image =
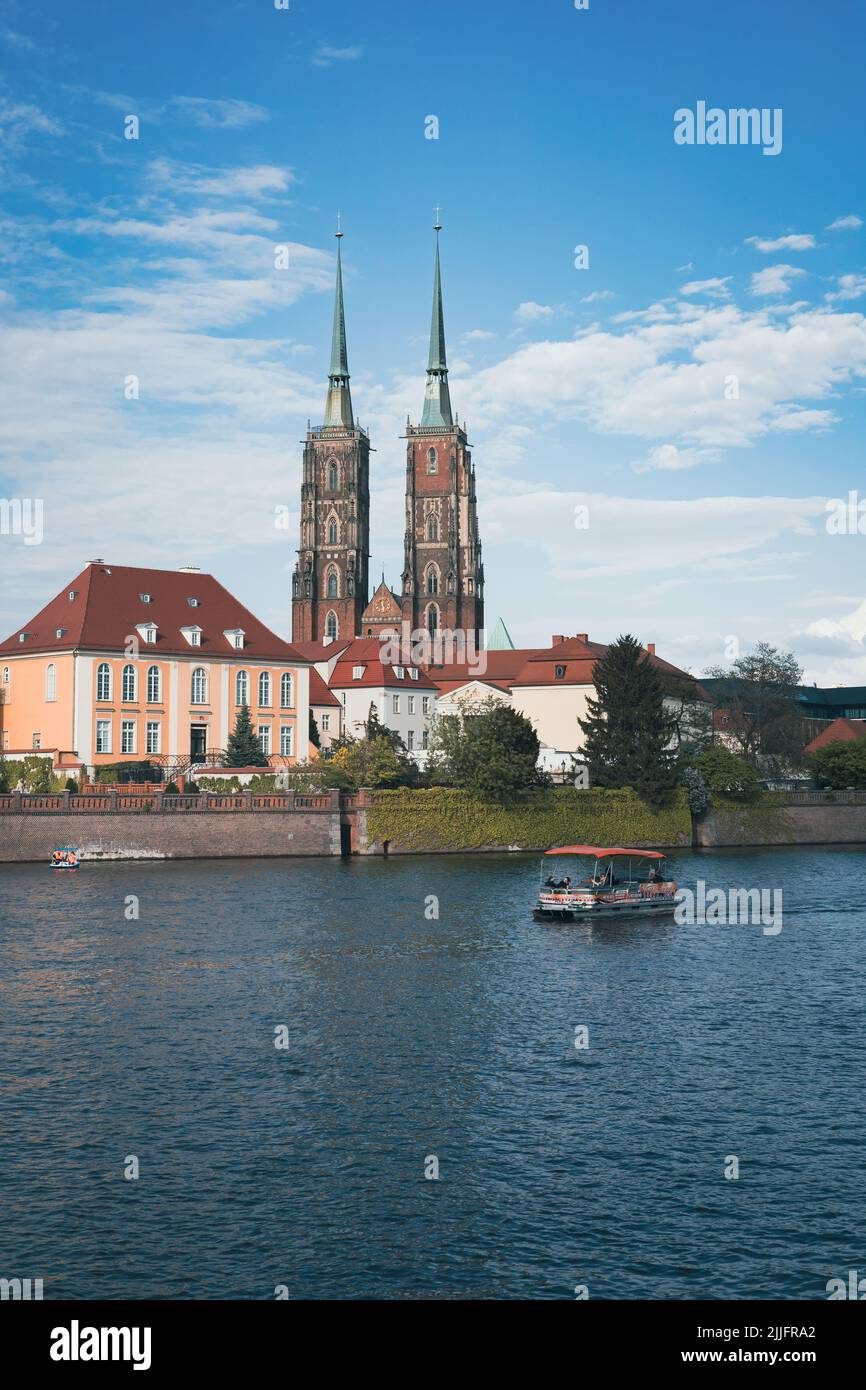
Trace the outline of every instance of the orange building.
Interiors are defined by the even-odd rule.
[[[94,560],[27,625],[0,644],[0,750],[10,759],[35,750],[53,750],[56,769],[79,762],[88,768],[149,758],[181,768],[225,748],[240,705],[247,705],[263,751],[275,766],[307,761],[309,754],[310,665],[295,648],[271,632],[212,577],[192,568],[171,571],[113,566]]]

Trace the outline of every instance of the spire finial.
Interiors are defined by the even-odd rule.
[[[453,420],[448,383],[448,374],[445,344],[444,317],[441,286],[439,235],[441,228],[439,218],[440,210],[437,205],[435,230],[436,241],[433,303],[425,401],[421,424],[439,426],[449,431],[453,428]]]
[[[324,426],[354,429],[354,423],[349,383],[341,262],[341,215],[338,211],[336,238],[338,242],[331,359],[329,375],[329,385],[325,411]]]

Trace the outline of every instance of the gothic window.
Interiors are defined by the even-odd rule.
[[[326,636],[332,640],[337,638],[338,634],[338,624],[336,615],[332,609],[327,615],[326,624]]]
[[[436,603],[431,603],[426,610],[426,623],[427,629],[430,634],[436,634],[439,624],[439,611]]]
[[[332,545],[336,545],[338,540],[338,528],[336,518],[332,516],[328,519],[327,532],[327,536],[328,544]]]
[[[427,519],[426,534],[428,541],[438,541],[439,535],[438,519],[435,514],[430,514]]]
[[[427,470],[428,474],[435,474],[438,470],[437,456],[435,448],[431,447],[428,452],[428,457]]]
[[[429,565],[425,573],[425,590],[428,595],[437,595],[439,591],[439,572],[437,566]]]
[[[336,461],[332,460],[328,463],[328,489],[333,492],[337,490],[339,481],[338,468]]]
[[[338,579],[337,572],[333,567],[328,571],[327,578],[327,585],[326,594],[329,599],[338,598]]]

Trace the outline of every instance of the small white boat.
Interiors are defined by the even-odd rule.
[[[671,914],[676,908],[677,884],[667,876],[665,866],[666,856],[659,851],[617,847],[607,848],[582,845],[573,845],[550,849],[543,855],[540,891],[532,914],[538,921],[551,920],[570,921],[603,917]]]

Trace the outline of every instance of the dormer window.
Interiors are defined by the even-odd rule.
[[[152,602],[152,598],[150,594],[143,591],[140,595],[141,602],[145,604],[149,604]]]
[[[56,637],[59,641],[65,634],[66,630],[61,627],[56,628]]]
[[[358,665],[353,667],[352,676],[354,680],[359,680],[363,678],[365,670],[365,665]]]
[[[417,668],[410,668],[409,673],[410,679],[418,681],[419,675]]]
[[[566,673],[566,669],[564,665],[555,665],[555,678],[558,680],[564,678]]]
[[[229,630],[224,630],[224,635],[231,647],[237,650],[243,650],[244,646],[245,632],[241,629],[231,629]]]
[[[402,666],[395,666],[394,671],[397,679],[403,679],[405,675],[405,668]]]
[[[74,601],[78,595],[78,591],[73,589],[68,592],[68,597],[69,601]]]
[[[155,643],[157,639],[157,629],[155,624],[151,623],[136,624],[136,629],[143,642],[150,644]]]
[[[201,641],[202,629],[197,626],[189,626],[181,628],[181,632],[191,647],[200,647]]]
[[[19,643],[24,643],[29,634],[25,632],[20,632],[18,638]]]
[[[199,599],[196,597],[188,597],[187,600],[188,605],[192,608],[197,608],[199,605]]]

